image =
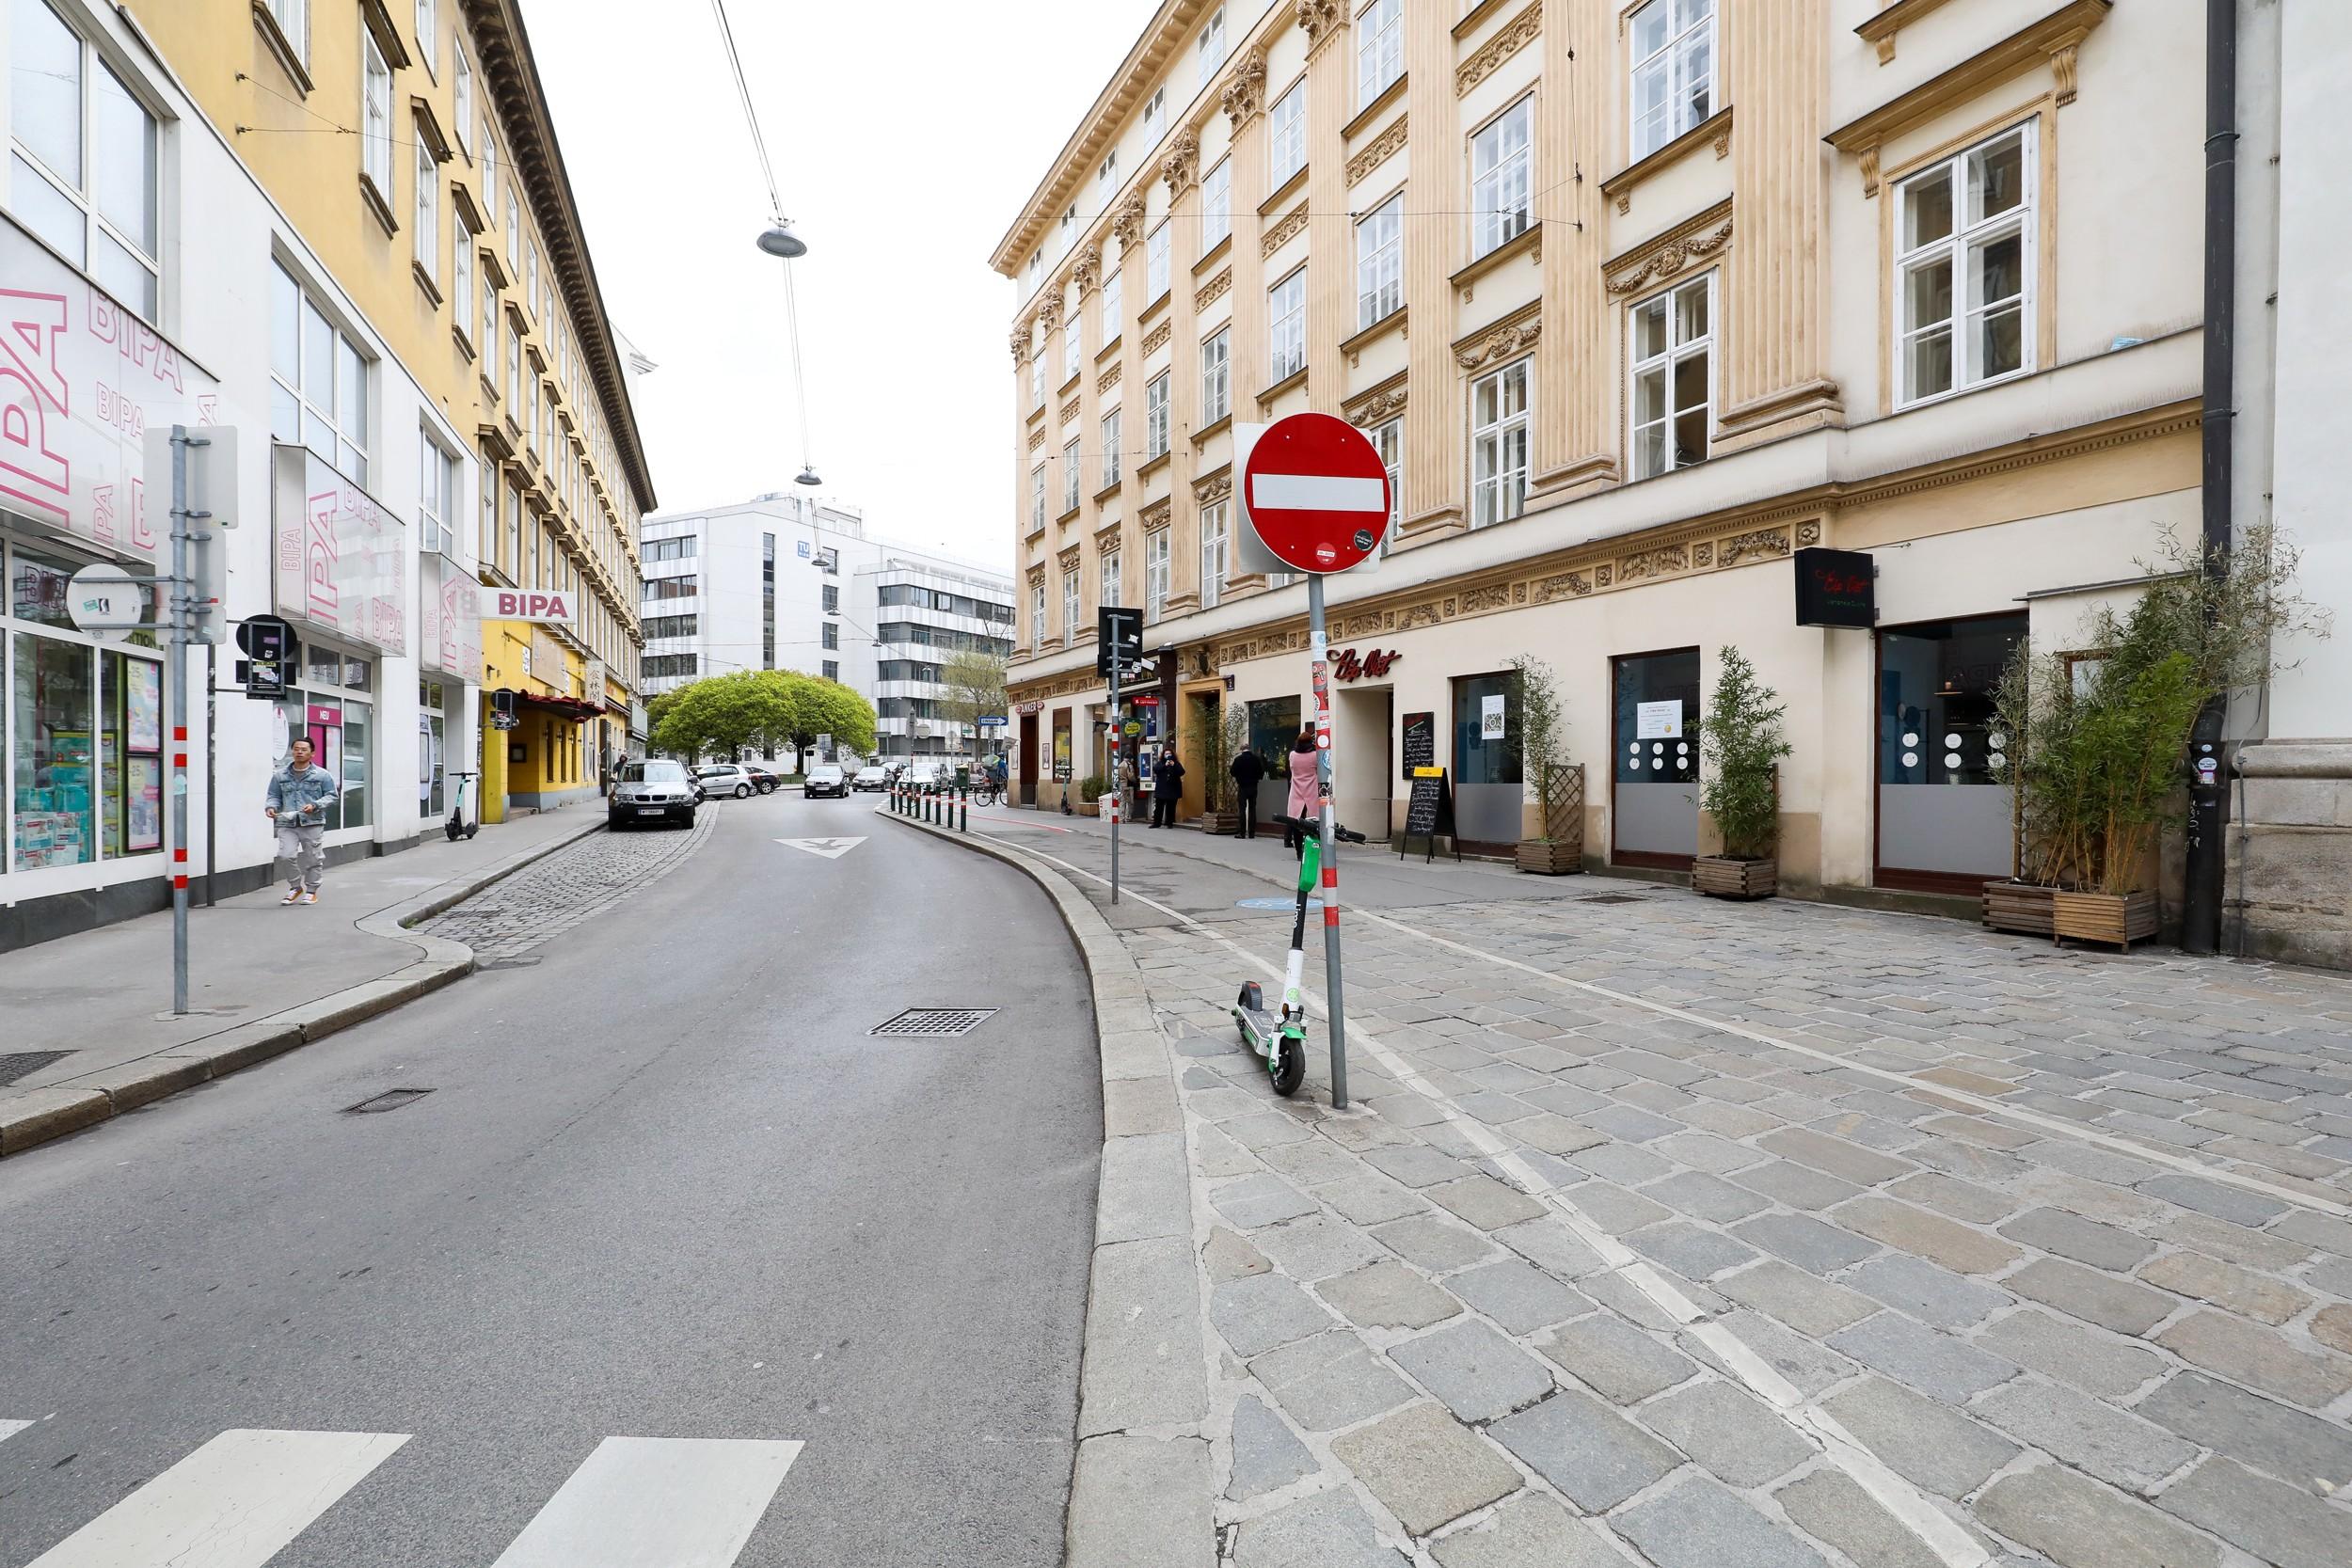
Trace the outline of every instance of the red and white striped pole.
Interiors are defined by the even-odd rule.
[[[1335,1108],[1345,1108],[1347,1102],[1343,962],[1339,925],[1336,867],[1337,834],[1333,800],[1332,724],[1323,574],[1311,573],[1308,576],[1311,674],[1317,763],[1322,895],[1323,899],[1332,1102]]]

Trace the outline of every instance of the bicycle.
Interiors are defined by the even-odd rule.
[[[973,784],[967,795],[970,805],[985,807],[1002,804],[1002,793],[992,782],[984,778]]]

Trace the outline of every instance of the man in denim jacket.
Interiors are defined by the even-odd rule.
[[[333,773],[313,765],[312,742],[306,737],[294,740],[289,766],[271,777],[265,799],[266,815],[275,821],[278,856],[290,863],[289,885],[283,904],[315,905],[324,869],[325,806],[339,796]]]

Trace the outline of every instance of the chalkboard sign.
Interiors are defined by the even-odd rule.
[[[1434,859],[1436,838],[1441,834],[1454,840],[1454,858],[1460,859],[1448,778],[1443,768],[1423,767],[1413,769],[1406,825],[1399,840],[1400,860],[1407,853],[1410,840],[1416,837],[1425,840],[1425,862]]]
[[[1436,767],[1436,715],[1432,712],[1413,712],[1404,716],[1402,753],[1402,777],[1408,781],[1414,778],[1416,769]]]

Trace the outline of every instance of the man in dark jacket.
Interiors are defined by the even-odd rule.
[[[1161,750],[1154,771],[1154,799],[1152,827],[1174,827],[1185,769],[1174,748],[1170,746]]]
[[[1245,747],[1234,757],[1228,770],[1235,787],[1238,824],[1235,836],[1246,839],[1255,838],[1257,829],[1257,790],[1265,771],[1264,763],[1255,751]]]

